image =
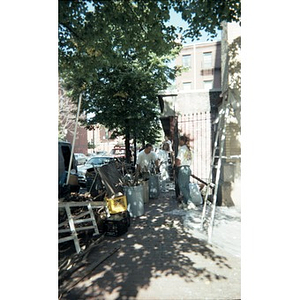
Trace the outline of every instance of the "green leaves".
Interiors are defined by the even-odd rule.
[[[92,121],[103,124],[118,134],[124,134],[125,131],[141,139],[146,139],[155,136],[159,122],[159,113],[156,96],[158,91],[166,88],[178,70],[174,68],[169,68],[168,64],[179,52],[179,46],[175,41],[177,37],[175,26],[166,23],[170,18],[170,11],[173,7],[190,25],[189,29],[183,32],[185,37],[196,37],[201,35],[201,30],[206,30],[213,35],[220,26],[222,21],[240,20],[240,2],[231,0],[222,1],[168,0],[155,1],[151,0],[131,0],[65,1],[59,0],[59,75],[63,80],[65,89],[69,90],[76,102],[80,93],[84,93],[82,110],[96,114]]]
[[[239,22],[241,17],[241,4],[240,0],[218,0],[214,1],[200,0],[184,0],[186,1],[178,0],[174,0],[174,10],[179,13],[181,13],[182,19],[188,22],[189,28],[183,32],[183,37],[189,37],[193,40],[202,35],[201,31],[205,31],[211,35],[211,37],[216,37],[216,29],[221,29],[221,25],[223,21],[228,22]]]

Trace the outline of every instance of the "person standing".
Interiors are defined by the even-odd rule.
[[[191,172],[190,166],[192,162],[192,153],[189,144],[189,139],[185,136],[180,136],[179,141],[180,148],[179,149],[178,154],[175,160],[175,164],[178,168],[178,182],[179,188],[183,196],[183,201],[182,205],[184,209],[188,204],[191,200],[189,185]]]
[[[165,135],[164,139],[165,139],[163,143],[165,144],[165,143],[169,144],[169,148],[171,151],[172,147],[172,143],[167,135],[166,137]]]
[[[168,191],[166,188],[166,182],[170,179],[169,172],[169,167],[171,160],[170,148],[169,143],[163,143],[162,145],[162,149],[158,152],[158,156],[160,164],[159,168],[160,170],[160,175],[162,182],[162,192],[166,192]]]
[[[138,155],[137,162],[137,175],[142,174],[143,179],[149,179],[150,173],[155,173],[155,168],[158,168],[158,158],[155,152],[152,151],[152,147],[153,148],[151,144],[146,144],[145,149],[141,151]]]

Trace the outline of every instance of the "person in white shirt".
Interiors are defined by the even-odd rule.
[[[157,154],[153,151],[152,150],[153,148],[151,144],[146,144],[145,149],[141,151],[138,155],[137,160],[137,173],[140,174],[147,174],[148,172],[149,176],[151,172],[156,172],[152,168],[158,167],[158,159]]]
[[[165,135],[165,139],[164,143],[168,143],[169,144],[170,152],[172,148],[172,143],[167,135],[166,137]]]
[[[192,153],[188,144],[189,140],[186,136],[181,136],[179,139],[179,144],[180,146],[177,157],[176,156],[175,163],[178,168],[179,166],[178,177],[178,182],[179,188],[183,196],[183,206],[186,206],[191,199],[189,186],[191,171],[190,166],[192,162]]]
[[[158,155],[160,165],[159,167],[160,173],[160,177],[162,181],[162,192],[167,192],[166,185],[166,181],[170,179],[169,172],[169,168],[171,160],[171,156],[169,143],[165,142],[162,146],[162,149],[159,150]]]

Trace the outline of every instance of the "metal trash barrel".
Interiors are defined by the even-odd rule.
[[[149,198],[158,198],[160,192],[159,175],[151,175],[149,178]]]
[[[143,188],[143,195],[144,203],[149,203],[149,181],[147,180],[148,181],[144,181],[142,182]]]
[[[138,185],[136,186],[124,186],[124,189],[127,200],[127,210],[128,210],[131,217],[136,217],[140,216],[144,214],[144,204],[143,189],[143,185]]]

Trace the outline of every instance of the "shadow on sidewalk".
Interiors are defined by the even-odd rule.
[[[135,299],[141,289],[147,289],[150,285],[152,280],[169,276],[174,275],[183,279],[187,282],[212,281],[227,280],[225,276],[211,271],[200,265],[204,258],[214,265],[214,269],[232,269],[225,257],[217,255],[207,246],[205,242],[195,238],[183,230],[181,216],[168,215],[163,213],[174,209],[176,205],[175,200],[171,200],[169,195],[162,199],[150,201],[146,208],[144,216],[132,219],[131,226],[126,234],[118,238],[108,237],[97,248],[93,250],[88,259],[91,263],[97,261],[101,256],[116,247],[120,246],[119,250],[96,268],[93,272],[78,284],[66,295],[61,299]],[[68,280],[75,282],[78,277],[73,277]],[[171,288],[171,282],[164,288]],[[173,288],[177,289],[175,280]],[[76,275],[80,277],[80,272]]]

